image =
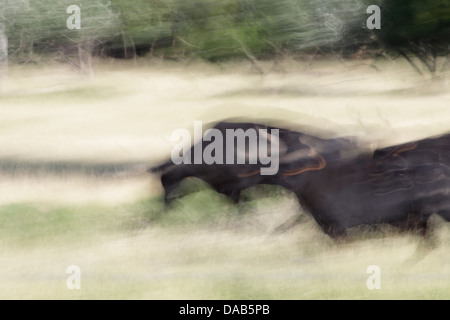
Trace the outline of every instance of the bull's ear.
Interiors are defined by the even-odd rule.
[[[287,153],[289,144],[289,141],[285,141],[283,136],[278,135],[278,137],[276,140],[278,144],[276,147],[280,156]],[[261,139],[265,140],[267,146],[269,143],[274,143],[271,132],[273,131],[268,132],[268,130],[263,128],[260,128],[262,129],[258,131]]]
[[[296,150],[289,152],[285,152],[284,154],[280,154],[280,163],[288,164],[305,162],[311,158],[311,149],[307,148],[304,148]]]
[[[307,146],[311,148],[316,144],[315,142],[311,136],[303,135],[303,134],[298,137],[298,141],[302,144]]]
[[[417,148],[418,147],[418,143],[416,142],[412,143],[411,143],[401,146],[400,146],[393,151],[394,156],[395,155],[398,155],[402,153],[407,151],[411,151]]]
[[[327,163],[324,157],[314,149],[312,148],[311,147],[309,154],[309,158],[305,158],[305,160],[314,160],[315,163],[311,164],[304,164],[304,162],[298,160],[298,164],[297,168],[286,170],[283,173],[284,176],[292,176],[301,174],[305,172],[312,171],[316,171],[324,169],[326,167]]]

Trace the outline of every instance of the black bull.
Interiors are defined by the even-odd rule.
[[[235,201],[239,200],[240,192],[249,187],[259,184],[281,185],[294,193],[305,210],[310,213],[325,233],[333,237],[343,236],[348,229],[363,225],[389,224],[408,229],[418,229],[425,233],[428,219],[433,214],[437,214],[450,222],[450,199],[448,193],[450,189],[450,135],[428,139],[376,150],[372,153],[359,150],[353,141],[341,138],[333,139],[322,139],[291,130],[279,129],[280,152],[278,173],[270,176],[259,175],[261,164],[237,164],[223,165],[189,164],[173,165],[170,160],[152,171],[161,171],[161,179],[165,192],[166,202],[170,201],[169,195],[180,183],[184,178],[192,176],[202,179],[211,185],[215,190],[228,196]],[[252,123],[237,123],[221,122],[214,127],[220,130],[240,128],[246,130],[250,128],[265,128],[270,130],[274,128]]]
[[[224,137],[227,130],[243,129],[245,132],[250,129],[259,130],[263,129],[267,130],[269,141],[273,129],[279,130],[279,144],[277,148],[279,152],[279,167],[275,175],[261,175],[261,167],[268,167],[259,162],[260,158],[256,164],[211,164],[194,164],[194,146],[190,150],[190,164],[183,164],[176,165],[170,160],[157,167],[151,169],[151,172],[161,172],[161,180],[164,190],[166,203],[170,203],[173,199],[172,193],[180,184],[182,180],[188,177],[195,177],[203,180],[213,187],[216,191],[225,195],[235,202],[239,201],[241,191],[255,185],[262,184],[280,184],[279,176],[289,176],[298,175],[303,172],[320,170],[329,162],[342,158],[346,153],[350,153],[355,147],[352,141],[343,138],[333,139],[322,139],[295,131],[282,128],[271,127],[259,124],[247,123],[220,122],[213,127],[221,132]],[[235,153],[244,153],[248,156],[248,150],[238,150],[234,149]],[[202,151],[212,142],[203,141]],[[224,145],[223,154],[227,152]]]

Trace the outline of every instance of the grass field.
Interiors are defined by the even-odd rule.
[[[207,122],[230,117],[285,120],[304,126],[312,132],[332,130],[342,135],[356,135],[371,148],[450,131],[450,109],[449,74],[443,73],[435,79],[420,77],[401,61],[318,61],[312,63],[285,61],[275,68],[272,62],[261,63],[267,74],[255,74],[248,63],[238,62],[215,65],[199,63],[183,64],[145,60],[137,63],[112,61],[96,62],[94,78],[86,78],[64,65],[30,66],[10,66],[9,77],[2,82],[0,100],[0,299],[427,299],[450,299],[450,225],[434,218],[437,247],[422,259],[410,261],[422,239],[412,234],[399,234],[391,230],[369,237],[357,229],[353,241],[338,244],[326,237],[311,219],[284,233],[273,234],[277,226],[302,210],[289,192],[274,188],[255,188],[246,192],[246,202],[236,207],[197,181],[194,187],[201,190],[178,200],[170,210],[164,210],[158,178],[145,172],[148,167],[168,157],[171,149],[170,134],[177,128],[191,129],[195,120]],[[80,289],[68,290],[66,269],[73,264],[81,268]],[[369,290],[367,267],[377,265],[381,271],[381,289]]]

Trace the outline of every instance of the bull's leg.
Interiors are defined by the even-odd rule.
[[[438,215],[444,219],[448,222],[450,222],[450,208],[447,208],[449,209],[439,211],[438,213],[437,211],[437,215]]]
[[[189,171],[189,167],[179,165],[181,166],[175,166],[161,176],[161,182],[164,189],[164,198],[166,205],[169,205],[175,198],[172,193],[179,187],[183,179],[192,175]]]
[[[328,225],[330,224],[323,224],[319,223],[323,231],[329,236],[338,242],[346,242],[348,238],[348,234],[346,229],[334,224]]]
[[[218,185],[213,186],[213,188],[218,192],[228,197],[234,204],[238,204],[240,200],[240,198],[241,190],[233,188],[229,188],[231,187],[228,185],[224,186]]]
[[[428,220],[430,216],[429,214],[423,215],[425,214],[412,213],[414,214],[409,215],[407,220],[406,227],[406,231],[411,232],[411,231],[416,232],[418,231],[421,236],[425,238],[429,235],[428,222]]]
[[[177,189],[180,183],[181,182],[178,182],[176,183],[164,185],[164,183],[163,182],[164,192],[164,201],[167,206],[170,206],[174,200],[175,200],[180,197],[177,197],[172,194],[175,189]]]
[[[233,190],[231,193],[230,198],[235,204],[239,203],[240,199],[240,195],[241,191],[239,190]]]
[[[431,214],[424,214],[414,221],[414,223],[409,227],[414,227],[415,230],[419,230],[419,233],[421,237],[419,242],[414,253],[403,263],[406,266],[413,266],[424,259],[428,255],[438,246],[439,242],[436,236],[435,229],[432,224],[429,220]]]
[[[299,214],[293,217],[292,217],[274,229],[273,234],[283,233],[289,230],[298,224],[304,221],[306,217],[304,214]]]

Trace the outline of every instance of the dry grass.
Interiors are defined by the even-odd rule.
[[[273,63],[263,63],[267,75],[253,74],[249,65],[243,62],[215,66],[202,64],[182,65],[141,61],[138,67],[128,63],[109,62],[97,65],[94,78],[86,79],[63,66],[33,67],[12,66],[0,97],[0,158],[10,161],[37,162],[55,161],[81,163],[136,163],[119,177],[52,171],[31,172],[26,168],[2,173],[0,184],[1,243],[0,250],[0,298],[37,299],[98,299],[324,299],[379,298],[398,299],[411,298],[450,299],[449,227],[444,224],[437,230],[440,246],[415,264],[404,265],[414,252],[420,239],[412,235],[387,234],[373,238],[358,236],[356,241],[340,244],[332,243],[311,220],[283,234],[271,234],[276,226],[301,210],[289,194],[273,199],[255,199],[239,210],[211,192],[205,191],[185,198],[173,209],[163,213],[158,197],[161,191],[156,177],[147,176],[139,170],[166,157],[171,150],[170,135],[174,129],[192,127],[194,120],[209,121],[229,117],[287,120],[298,124],[360,137],[373,147],[449,131],[450,95],[445,73],[439,80],[422,79],[401,63],[377,62],[378,71],[370,67],[370,61],[300,63],[286,60],[280,67],[286,72],[270,72]],[[81,290],[67,290],[65,268],[75,264],[82,268]],[[381,290],[367,290],[368,265],[379,265],[382,272]]]

